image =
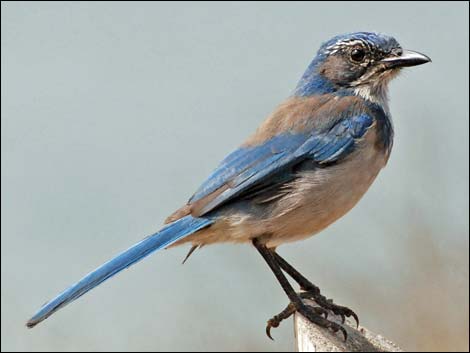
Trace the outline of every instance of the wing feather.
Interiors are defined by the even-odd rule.
[[[234,200],[241,195],[247,196],[246,192],[252,190],[261,191],[255,187],[265,183],[269,186],[268,179],[278,176],[282,172],[291,170],[294,165],[308,158],[320,164],[333,163],[344,157],[354,150],[355,142],[362,137],[373,123],[373,119],[368,114],[362,114],[339,120],[326,131],[308,134],[292,133],[286,133],[275,137],[256,147],[241,147],[226,158],[192,197],[188,203],[190,212],[193,216],[198,217],[203,215],[230,201]]]

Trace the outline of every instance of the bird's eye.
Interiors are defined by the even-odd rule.
[[[355,62],[361,62],[363,61],[365,57],[365,53],[364,49],[360,48],[356,48],[352,50],[350,55],[351,59]]]

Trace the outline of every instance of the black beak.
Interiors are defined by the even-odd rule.
[[[380,61],[382,63],[388,68],[406,67],[419,65],[431,62],[431,59],[427,56],[423,54],[414,51],[408,50],[403,50],[400,56],[396,56],[396,55],[385,58]]]

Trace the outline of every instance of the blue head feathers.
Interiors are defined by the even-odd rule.
[[[322,44],[318,51],[316,56],[310,64],[300,80],[294,92],[295,96],[307,96],[317,94],[333,93],[345,88],[349,88],[360,83],[359,79],[364,75],[368,73],[378,71],[377,63],[382,59],[392,54],[400,54],[401,48],[398,42],[392,37],[383,34],[368,32],[356,32],[336,36]]]

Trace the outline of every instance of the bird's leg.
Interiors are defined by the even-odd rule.
[[[320,293],[320,289],[312,283],[301,274],[277,253],[273,252],[274,258],[281,268],[283,270],[298,283],[303,291],[299,296],[303,299],[311,299],[315,301],[319,306],[327,310],[331,310],[335,314],[341,316],[343,324],[346,317],[353,317],[356,322],[357,326],[359,325],[359,320],[357,315],[350,309],[346,307],[334,304],[332,300],[327,298]]]
[[[341,325],[329,320],[322,316],[323,310],[321,309],[316,309],[303,303],[301,296],[296,293],[283,273],[281,268],[276,259],[275,252],[259,242],[257,239],[253,239],[253,244],[269,266],[287,295],[290,301],[289,305],[279,314],[275,316],[267,322],[266,332],[268,337],[272,339],[270,332],[271,328],[279,326],[280,322],[289,317],[295,312],[297,312],[301,314],[311,322],[318,325],[329,329],[334,332],[341,331],[346,341],[347,336],[346,330]]]

